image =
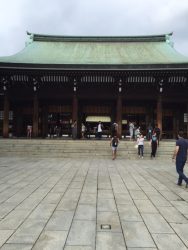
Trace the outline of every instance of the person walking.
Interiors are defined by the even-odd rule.
[[[187,140],[183,138],[183,133],[181,130],[178,134],[178,138],[176,142],[176,145],[172,159],[173,161],[175,158],[176,166],[176,170],[179,176],[178,180],[177,185],[181,186],[182,185],[182,181],[184,180],[186,184],[186,189],[188,186],[188,179],[186,175],[184,173],[184,167],[187,160],[188,148],[188,142]]]
[[[74,141],[77,137],[77,122],[75,119],[71,126],[72,128],[72,137]]]
[[[86,127],[83,122],[81,126],[81,131],[82,139],[86,138],[85,137]]]
[[[152,127],[150,123],[147,129],[147,138],[149,142],[151,140],[153,128]]]
[[[32,134],[32,126],[31,125],[27,125],[27,138],[30,138],[31,140]]]
[[[119,142],[119,140],[117,136],[115,134],[114,137],[111,138],[110,145],[112,148],[112,160],[115,160],[117,155],[117,149]]]
[[[137,140],[140,136],[141,135],[140,131],[140,127],[136,127],[138,128],[135,128],[135,138],[136,142]]]
[[[111,132],[111,136],[114,137],[116,135],[118,135],[118,125],[115,121],[112,125]]]
[[[101,139],[102,137],[102,128],[103,126],[100,120],[97,127],[97,135],[98,139]]]
[[[89,140],[90,139],[90,135],[91,131],[90,124],[88,122],[86,125],[86,136]]]
[[[130,121],[129,124],[129,128],[130,140],[133,140],[134,134],[134,123]]]
[[[139,158],[142,157],[143,159],[144,147],[144,137],[141,133],[140,135],[137,139],[138,151]]]
[[[159,127],[156,125],[154,130],[156,134],[158,143],[158,147],[159,146],[160,136],[161,132]]]
[[[155,130],[152,135],[151,139],[150,143],[151,141],[151,158],[155,157],[153,158],[155,158],[157,149],[158,141],[157,136]]]

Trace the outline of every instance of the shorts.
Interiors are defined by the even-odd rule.
[[[117,149],[117,147],[112,146],[112,151],[116,151]]]

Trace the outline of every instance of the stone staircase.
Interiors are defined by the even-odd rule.
[[[102,140],[92,140],[94,139],[86,140],[81,140],[59,139],[0,139],[0,157],[6,156],[10,157],[12,156],[25,157],[29,156],[30,157],[53,158],[77,157],[78,158],[86,157],[109,158],[111,157],[111,152],[110,141],[106,139]],[[123,140],[121,140],[118,149],[118,158],[125,159],[134,159],[138,158],[137,151],[135,147],[135,142]],[[159,146],[157,152],[156,158],[162,158],[171,159],[175,146],[175,141],[161,141]],[[151,147],[148,141],[145,141],[144,150],[144,159],[150,159]]]

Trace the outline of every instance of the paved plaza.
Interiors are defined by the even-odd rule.
[[[188,249],[188,189],[176,185],[177,176],[174,163],[166,160],[152,160],[148,159],[132,160],[119,160],[86,158],[78,159],[59,159],[9,158],[0,158],[0,250],[27,250],[31,249],[38,250],[95,250],[155,250],[159,249],[166,250],[181,250]],[[188,164],[184,169],[188,174]]]

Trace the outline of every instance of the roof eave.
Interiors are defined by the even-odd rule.
[[[92,65],[94,64],[78,64],[38,64],[8,63],[0,63],[0,70],[3,69],[12,69],[17,70],[15,69],[22,70],[55,70],[53,71],[60,70],[142,70],[146,71],[151,70],[188,70],[188,63],[167,64],[107,64],[103,65],[99,64]]]

